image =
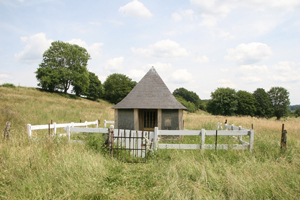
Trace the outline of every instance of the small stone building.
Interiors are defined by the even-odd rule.
[[[153,67],[149,71],[132,90],[123,100],[111,108],[115,109],[115,128],[121,129],[153,131],[156,126],[161,130],[183,130],[183,112],[186,108],[180,103],[179,103],[169,90],[161,78]]]

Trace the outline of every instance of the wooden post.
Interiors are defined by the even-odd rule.
[[[51,124],[48,124],[48,132],[50,138],[50,128]]]
[[[50,123],[53,124],[53,121],[52,118]],[[52,130],[52,134],[53,136],[53,131],[55,130]],[[50,134],[49,133],[49,135],[50,135]]]
[[[10,124],[10,122],[6,122],[6,124],[4,132],[4,140],[5,140],[7,139],[5,138],[10,139],[9,131],[10,127],[11,122]]]
[[[282,128],[281,139],[281,149],[287,150],[285,149],[287,149],[286,145],[287,141],[287,132],[288,131],[284,130],[284,124],[282,124]]]

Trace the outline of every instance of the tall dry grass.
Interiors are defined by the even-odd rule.
[[[135,164],[125,163],[109,156],[91,143],[81,144],[71,144],[61,138],[48,138],[46,135],[35,141],[28,141],[25,127],[27,123],[36,124],[50,123],[51,118],[58,123],[85,120],[106,119],[113,120],[113,110],[110,109],[111,105],[103,101],[95,102],[64,95],[47,93],[30,88],[0,88],[0,128],[4,130],[5,121],[12,121],[11,137],[11,141],[0,141],[0,199],[299,199],[300,193],[300,146],[299,142],[300,126],[300,119],[291,118],[280,121],[245,117],[234,117],[212,116],[204,112],[193,114],[184,113],[185,129],[216,129],[218,121],[224,123],[226,118],[230,124],[250,128],[253,123],[255,133],[254,152],[233,150],[225,151],[206,150],[204,154],[199,150],[159,150],[147,160],[146,164]],[[280,135],[282,122],[288,133],[287,152],[280,151]]]

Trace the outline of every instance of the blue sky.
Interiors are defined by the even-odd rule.
[[[52,42],[58,40],[79,45],[86,48],[91,55],[91,59],[88,63],[88,69],[96,74],[103,83],[111,73],[123,73],[138,82],[153,65],[172,93],[176,88],[183,87],[197,93],[201,99],[209,99],[211,93],[219,87],[227,87],[252,92],[259,88],[263,88],[267,91],[272,87],[278,86],[286,88],[290,93],[291,104],[300,104],[300,0],[212,0],[208,1],[200,0],[181,1],[167,0],[163,1],[129,0],[96,1],[90,0],[83,1],[53,0],[0,0],[0,84],[7,83],[24,86],[37,87],[35,72],[41,62],[43,52],[48,49]]]

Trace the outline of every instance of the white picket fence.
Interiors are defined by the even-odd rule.
[[[142,131],[130,130],[122,130],[114,129],[114,137],[124,137],[119,145],[125,145],[124,149],[125,148],[129,148],[133,149],[134,145],[147,144],[147,148],[152,150],[163,149],[201,149],[202,153],[207,149],[222,149],[226,150],[230,149],[241,150],[250,150],[251,153],[253,149],[254,139],[254,130],[244,129],[241,127],[237,127],[230,125],[225,124],[225,130],[207,130],[203,129],[199,130],[159,130],[156,126],[154,132],[143,132],[146,133],[145,137],[135,142],[128,139],[130,134],[136,134],[137,137],[141,137]],[[160,144],[158,141],[159,136],[197,136],[201,137],[201,144]],[[217,144],[217,146],[214,144],[205,144],[205,136],[234,136],[232,137],[238,136],[238,140],[243,144],[231,144],[233,145],[225,144]],[[67,132],[68,137],[70,138],[71,133],[75,132],[102,133],[109,133],[109,128],[77,128],[69,126],[65,128]],[[242,136],[249,136],[249,143],[242,140]],[[137,152],[137,155],[143,155],[143,149],[141,152]],[[114,142],[117,143],[116,139]],[[139,148],[142,149],[142,147]]]
[[[85,121],[84,123],[74,123],[74,122],[62,124],[57,124],[54,122],[53,124],[43,125],[35,125],[27,124],[27,132],[30,139],[32,136],[32,130],[38,130],[49,129],[49,128],[53,130],[53,134],[54,136],[57,132],[57,128],[75,127],[85,126],[86,128],[90,125],[96,125],[97,129],[98,127],[98,120],[94,121],[90,121],[92,122]]]

